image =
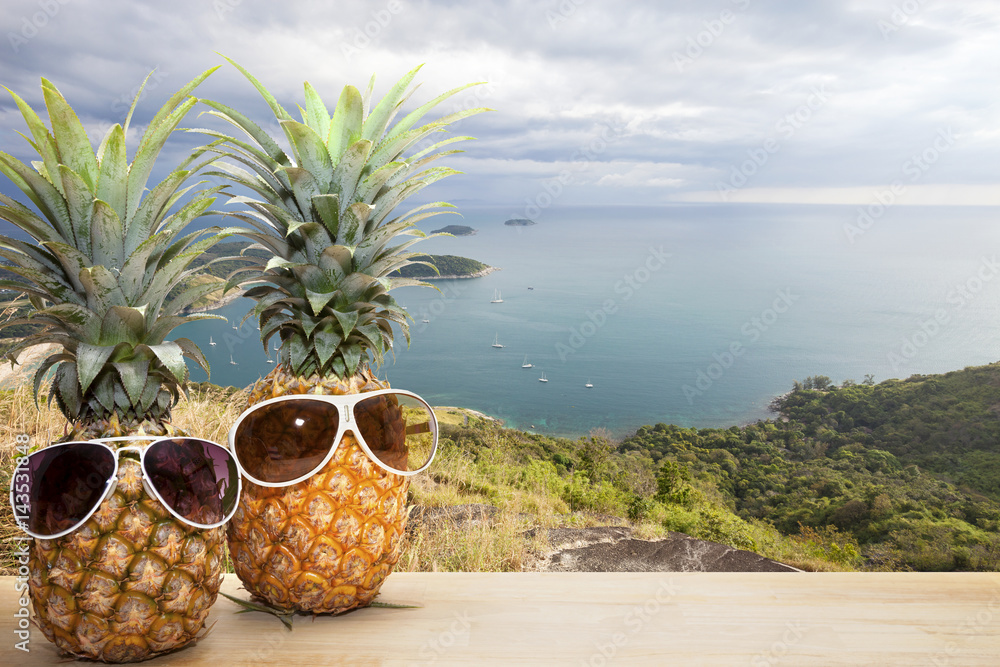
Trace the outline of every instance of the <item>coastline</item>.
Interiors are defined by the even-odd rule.
[[[504,426],[504,420],[491,416],[479,411],[469,408],[454,406],[435,406],[437,405],[431,407],[436,410],[440,410],[444,411],[449,410],[464,413],[475,417],[481,419],[494,422],[501,426]]]
[[[182,311],[185,314],[202,313],[212,311],[230,304],[245,294],[245,290],[237,288],[222,296],[221,298],[207,305],[191,308],[187,308]]]
[[[503,269],[500,267],[487,266],[486,268],[471,274],[461,275],[437,275],[426,277],[417,278],[415,279],[428,281],[435,280],[471,279],[476,278],[483,277],[492,273]]]

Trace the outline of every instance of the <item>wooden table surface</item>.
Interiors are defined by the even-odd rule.
[[[220,596],[211,613],[212,633],[196,645],[142,664],[152,667],[163,665],[477,665],[588,665],[594,667],[619,664],[682,665],[1000,665],[1000,574],[944,573],[393,573],[384,584],[380,601],[416,605],[420,608],[368,608],[337,617],[296,616],[291,632],[276,618],[262,613],[235,614],[240,607]],[[28,654],[15,649],[16,578],[0,577],[0,666],[51,665],[61,661],[56,650],[35,627],[31,631]],[[225,576],[224,592],[247,598],[234,574]]]

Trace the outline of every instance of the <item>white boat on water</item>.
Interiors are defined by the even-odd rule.
[[[209,345],[211,346],[215,346],[216,344],[212,336],[210,336],[210,340]]]
[[[491,299],[491,303],[503,303],[502,295],[500,290],[499,289],[495,289],[494,296],[492,300]]]
[[[526,354],[525,357],[523,364],[522,362],[522,368],[532,368],[534,364],[528,363]]]
[[[499,335],[495,336],[495,341],[493,345],[492,343],[492,347],[497,348],[502,348],[505,346],[498,342],[498,336]]]
[[[231,353],[230,364],[235,366],[239,364],[238,363],[234,361],[232,354]]]
[[[422,319],[422,323],[430,323],[430,320],[428,319]]]
[[[589,379],[585,385],[585,388],[593,388],[594,385],[591,383]]]
[[[539,379],[539,382],[547,383],[549,381],[548,380],[545,376],[544,371]]]

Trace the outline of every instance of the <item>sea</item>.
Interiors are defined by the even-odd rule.
[[[473,258],[500,269],[477,279],[434,281],[436,288],[400,288],[393,293],[413,318],[409,347],[401,334],[378,374],[396,387],[415,391],[434,405],[472,408],[503,420],[509,428],[575,438],[603,428],[618,438],[659,422],[690,427],[728,427],[771,417],[770,402],[809,376],[824,375],[836,384],[940,373],[997,361],[1000,356],[1000,229],[995,208],[732,204],[681,204],[659,207],[554,207],[540,212],[532,226],[506,226],[504,221],[523,216],[510,209],[462,207],[462,217],[440,215],[422,226],[426,232],[448,224],[465,224],[478,231],[472,236],[427,238],[413,249]],[[252,320],[238,326],[252,304],[241,298],[216,312],[229,321],[203,321],[182,325],[173,335],[191,337],[206,352],[215,384],[246,386],[273,369]],[[191,379],[204,380],[206,374],[194,369]]]

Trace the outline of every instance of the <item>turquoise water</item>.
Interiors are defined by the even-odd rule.
[[[872,374],[875,380],[948,371],[998,360],[1000,268],[991,262],[1000,237],[992,208],[891,208],[851,242],[843,227],[856,222],[857,207],[694,205],[659,208],[583,208],[546,210],[533,227],[505,227],[502,221],[519,215],[509,210],[463,209],[464,220],[441,216],[427,228],[458,222],[480,230],[474,237],[432,239],[416,246],[423,251],[472,257],[503,269],[481,279],[436,282],[441,291],[405,287],[394,293],[414,318],[411,347],[399,336],[396,355],[379,372],[395,386],[413,390],[437,405],[461,405],[503,418],[509,426],[553,434],[579,435],[602,426],[621,436],[644,424],[663,422],[702,427],[739,424],[768,416],[767,403],[806,376],[824,374],[839,382]],[[244,386],[271,370],[252,322],[237,331],[230,328],[249,310],[242,299],[218,312],[234,322],[196,322],[176,330],[201,344],[212,365],[212,382]],[[504,303],[489,303],[499,288]],[[522,369],[525,355],[534,368]],[[504,348],[492,348],[496,336]]]

